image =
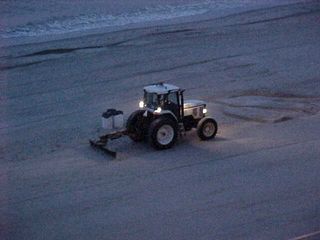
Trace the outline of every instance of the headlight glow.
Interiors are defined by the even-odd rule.
[[[144,103],[145,102],[141,101],[139,103],[139,108],[143,108],[144,107]]]
[[[206,114],[207,113],[207,109],[205,107],[203,110],[203,114]]]
[[[162,110],[161,107],[159,107],[154,111],[157,113],[161,113]]]

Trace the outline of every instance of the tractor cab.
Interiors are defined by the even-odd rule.
[[[183,117],[183,94],[184,90],[181,89],[176,86],[169,84],[160,83],[158,84],[151,85],[144,87],[144,94],[143,101],[140,102],[139,105],[140,108],[146,108],[146,110],[150,111],[155,114],[164,114],[166,113],[173,114],[176,119],[180,122]]]

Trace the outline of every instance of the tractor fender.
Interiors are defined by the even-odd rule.
[[[161,113],[156,114],[155,112],[154,115],[156,116],[160,116],[158,117],[167,116],[173,120],[173,121],[178,122],[178,119],[177,118],[171,111],[167,110],[162,110]]]

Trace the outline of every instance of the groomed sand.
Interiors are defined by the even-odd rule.
[[[246,12],[206,21],[123,31],[72,39],[0,48],[0,86],[1,90],[0,133],[0,239],[288,239],[320,230],[320,15],[320,1],[309,2]],[[121,108],[127,115],[137,108],[145,84],[163,81],[186,88],[186,98],[202,99],[208,102],[209,111],[219,122],[219,131],[216,140],[201,143],[193,131],[179,140],[174,148],[166,151],[155,151],[146,144],[133,143],[127,138],[112,143],[112,147],[118,151],[119,157],[115,160],[91,149],[87,140],[103,132],[100,126],[100,114],[109,107]]]

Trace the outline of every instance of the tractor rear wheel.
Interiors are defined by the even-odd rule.
[[[214,138],[218,130],[217,123],[213,118],[208,117],[201,119],[197,126],[197,133],[200,139],[203,140],[208,140]]]
[[[126,126],[128,132],[128,136],[134,141],[136,142],[140,142],[144,140],[143,121],[143,113],[146,111],[142,110],[136,110],[136,111],[132,113],[129,117],[127,121]]]
[[[169,118],[167,118],[162,117],[155,120],[150,124],[149,131],[149,140],[152,146],[157,149],[161,150],[163,149],[167,149],[172,147],[176,141],[177,137],[177,123],[172,120]]]

